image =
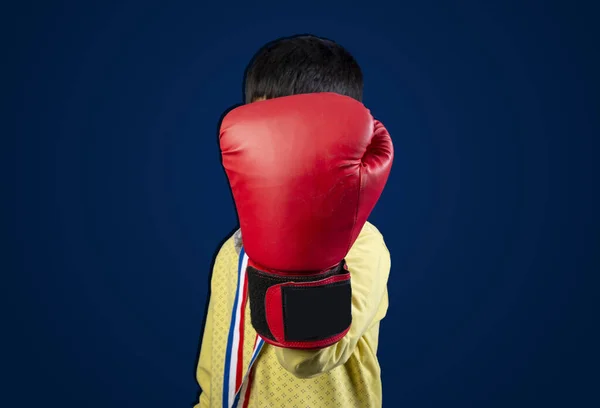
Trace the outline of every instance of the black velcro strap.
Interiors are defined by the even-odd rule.
[[[350,279],[326,285],[305,287],[297,286],[288,286],[283,288],[285,340],[290,342],[305,341],[317,341],[326,339],[341,333],[351,325],[351,288]]]
[[[277,341],[273,335],[267,321],[265,299],[267,291],[271,286],[293,282],[298,283],[315,282],[338,275],[348,275],[348,279],[327,284],[312,286],[299,286],[291,285],[282,287],[282,299],[285,342],[301,342],[325,340],[346,331],[352,322],[351,309],[352,295],[349,274],[343,260],[339,265],[326,272],[315,275],[277,275],[259,270],[248,265],[247,271],[249,299],[252,325],[260,336],[273,341]]]

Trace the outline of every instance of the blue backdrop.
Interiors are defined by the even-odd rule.
[[[365,104],[390,129],[397,155],[388,186],[370,219],[383,233],[392,255],[389,313],[381,325],[380,351],[385,407],[598,407],[598,316],[594,308],[595,278],[599,268],[598,178],[594,172],[599,133],[598,36],[593,10],[582,3],[537,1],[401,3],[370,1],[357,6],[347,2],[168,2],[123,0],[98,2],[20,2],[2,12],[4,84],[3,91],[2,171],[8,191],[2,200],[2,231],[7,237],[2,248],[3,358],[1,407],[190,407],[196,398],[195,368],[206,303],[211,262],[218,245],[236,225],[236,215],[219,157],[216,133],[220,114],[241,100],[243,70],[254,52],[264,43],[280,36],[308,32],[336,39],[354,54],[365,72]]]

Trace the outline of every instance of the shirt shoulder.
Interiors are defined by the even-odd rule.
[[[357,238],[346,257],[346,262],[355,262],[359,259],[365,259],[370,261],[374,261],[383,258],[389,259],[390,257],[389,251],[385,243],[384,238],[380,231],[375,226],[368,221],[363,227]]]
[[[236,273],[237,273],[238,255],[235,244],[235,235],[232,235],[222,244],[217,253],[214,263],[211,281],[212,286],[213,285],[223,282],[223,279],[230,280],[235,277]]]
[[[363,227],[359,235],[359,238],[361,235],[370,236],[371,238],[375,238],[383,240],[383,236],[382,234],[376,226],[368,221],[367,221]]]

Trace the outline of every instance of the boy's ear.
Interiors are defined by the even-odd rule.
[[[266,96],[260,96],[262,97],[257,97],[252,99],[251,103],[254,102],[265,100],[267,99]]]

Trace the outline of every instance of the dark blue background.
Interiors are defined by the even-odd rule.
[[[0,407],[189,407],[196,399],[195,367],[206,302],[211,261],[220,241],[235,227],[236,217],[225,176],[220,166],[216,132],[221,113],[241,100],[242,71],[260,45],[280,36],[308,32],[337,39],[355,55],[366,74],[365,103],[391,131],[397,152],[390,182],[371,218],[384,234],[392,256],[389,312],[381,327],[380,350],[385,407],[485,407],[598,406],[598,345],[595,276],[599,269],[598,179],[595,173],[599,106],[597,21],[591,7],[528,1],[392,4],[370,1],[359,5],[296,1],[271,3],[148,1],[88,2],[24,2],[3,11],[3,93],[2,170],[9,191],[2,200],[2,232],[8,236],[2,248],[3,377]]]

